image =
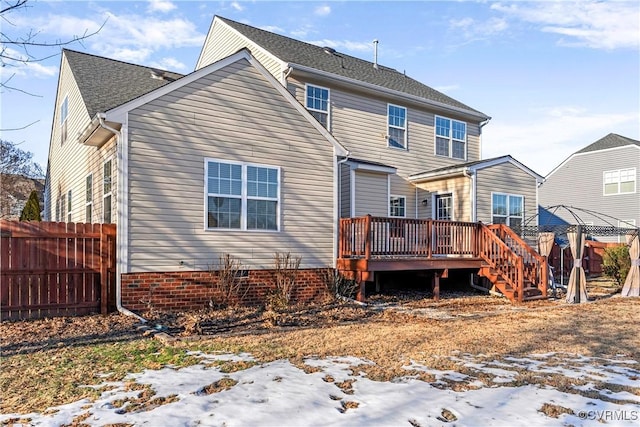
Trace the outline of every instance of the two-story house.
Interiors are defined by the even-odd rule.
[[[640,141],[611,133],[572,154],[550,172],[539,189],[540,213],[540,224],[573,224],[579,221],[586,225],[624,228],[633,228],[640,225],[640,198],[638,194],[638,181],[640,181]],[[612,234],[592,237],[605,242],[625,242],[625,235]]]
[[[383,221],[367,233],[384,242],[379,249],[390,250],[393,245],[445,256],[454,254],[476,260],[472,266],[461,261],[451,267],[481,268],[476,249],[502,246],[480,245],[469,233],[442,227],[438,234],[440,244],[431,243],[431,223],[418,223],[419,218],[518,225],[537,204],[537,184],[542,178],[510,156],[480,161],[481,130],[490,117],[398,72],[383,66],[215,16],[194,73],[183,75],[67,50],[63,51],[50,147],[45,210],[55,221],[117,222],[119,298],[132,308],[140,308],[155,295],[172,295],[158,307],[200,306],[207,294],[200,271],[211,269],[221,254],[229,254],[241,261],[250,282],[264,294],[275,252],[288,252],[302,257],[301,298],[312,299],[323,287],[321,269],[337,266],[344,244],[361,247],[367,240],[349,218],[365,216],[398,219],[395,223]],[[358,280],[371,280],[375,271],[366,267]],[[432,261],[416,268],[432,268]],[[437,265],[442,276],[448,268]]]

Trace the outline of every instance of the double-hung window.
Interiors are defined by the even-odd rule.
[[[630,193],[636,193],[636,168],[628,168],[624,169],[605,171],[603,174],[604,195],[610,195]]]
[[[112,161],[108,159],[103,165],[103,223],[112,223]]]
[[[62,222],[66,221],[66,196],[63,192],[60,197],[60,221]]]
[[[67,128],[68,106],[68,96],[65,96],[64,100],[60,106],[59,117],[60,115],[60,123],[61,127],[60,130],[61,140],[61,144],[65,144],[67,137]]]
[[[92,223],[93,203],[93,175],[91,174],[86,177],[85,190],[85,223]]]
[[[389,217],[406,217],[406,197],[402,196],[390,196],[389,209]]]
[[[276,167],[218,160],[208,158],[205,162],[206,190],[206,229],[268,230],[275,231],[279,230],[280,184],[280,169]]]
[[[492,193],[492,222],[495,224],[505,224],[513,228],[519,228],[522,226],[524,217],[524,200],[523,196],[498,193]]]
[[[306,107],[309,111],[323,127],[329,129],[329,89],[317,86],[307,85],[306,88]]]
[[[435,151],[436,155],[448,157],[462,160],[466,159],[466,148],[467,134],[466,123],[443,117],[435,116],[435,133],[436,137],[435,144]]]
[[[406,136],[406,124],[407,108],[391,104],[388,104],[388,146],[395,148],[406,149],[407,145]]]

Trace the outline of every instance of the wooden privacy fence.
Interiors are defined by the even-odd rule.
[[[0,220],[0,319],[21,319],[68,315],[79,315],[99,312],[105,314],[115,305],[115,250],[116,224],[98,224],[35,222],[23,222]]]

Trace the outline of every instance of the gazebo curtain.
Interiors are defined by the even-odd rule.
[[[538,234],[538,244],[539,254],[545,257],[549,256],[553,247],[555,235],[553,232],[544,232]]]
[[[622,296],[640,296],[640,237],[638,232],[632,233],[626,235],[629,251],[631,263],[631,266],[622,290]]]
[[[582,267],[582,261],[584,250],[585,240],[585,236],[583,235],[581,226],[577,226],[575,231],[567,232],[567,234],[574,262],[569,278],[566,301],[569,303],[578,303],[587,302],[588,298],[586,290],[586,277],[584,269]]]

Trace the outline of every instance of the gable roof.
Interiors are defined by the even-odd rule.
[[[628,145],[635,145],[640,147],[640,141],[625,137],[614,133],[611,133],[589,145],[576,152],[575,154],[602,150],[607,149],[616,148]]]
[[[540,182],[544,181],[544,177],[535,172],[514,158],[510,155],[506,155],[497,157],[448,166],[410,175],[409,180],[413,182],[437,179],[453,175],[463,175],[467,172],[474,172],[504,163],[510,163],[527,173]]]
[[[329,49],[287,37],[224,18],[216,15],[213,20],[220,20],[260,46],[281,60],[293,66],[298,65],[370,84],[460,109],[466,110],[488,119],[489,117],[478,111],[396,70],[378,64],[378,68],[374,67],[372,62],[367,61]]]
[[[110,109],[154,90],[174,80],[181,78],[181,74],[165,71],[106,58],[67,49],[63,49],[63,53],[68,62],[90,117],[94,117],[96,113]],[[167,80],[160,78],[152,78],[152,72],[165,75]]]

